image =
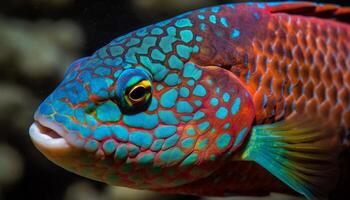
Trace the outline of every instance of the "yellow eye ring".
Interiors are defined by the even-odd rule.
[[[126,98],[126,102],[131,106],[135,104],[141,103],[145,101],[146,100],[148,100],[151,95],[151,94],[150,90],[151,86],[150,82],[147,80],[143,80],[131,88],[127,93]]]

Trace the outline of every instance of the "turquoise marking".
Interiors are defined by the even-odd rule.
[[[129,138],[129,134],[127,129],[126,128],[122,126],[117,126],[118,125],[114,126],[111,126],[111,129],[114,136],[120,141],[127,142]]]
[[[194,115],[193,119],[196,120],[198,120],[204,117],[205,115],[205,113],[201,111],[197,111]]]
[[[199,142],[197,147],[200,149],[198,150],[200,150],[206,147],[209,141],[209,139],[208,138],[204,138],[206,139],[202,140]]]
[[[221,135],[216,139],[216,145],[219,149],[223,149],[226,148],[229,144],[231,139],[231,135],[230,135],[226,133],[225,133]]]
[[[164,82],[169,86],[173,86],[178,85],[181,81],[181,80],[178,75],[177,73],[170,73],[172,74],[167,74],[169,75],[165,78]]]
[[[90,85],[91,93],[92,93],[102,98],[108,98],[108,91],[107,91],[110,85],[108,81],[107,83],[107,78],[92,78],[90,81]]]
[[[145,148],[149,148],[152,143],[152,135],[146,132],[139,131],[135,131],[130,134],[130,142],[136,145]]]
[[[230,27],[229,26],[225,17],[221,17],[220,20],[221,24],[225,27],[228,28],[226,27]]]
[[[177,128],[175,127],[177,126],[160,126],[156,128],[154,132],[156,137],[160,139],[168,138],[169,137],[176,133]]]
[[[132,115],[124,115],[123,118],[123,122],[130,127],[133,127],[147,129],[151,129],[155,128],[158,124],[158,116],[155,114],[147,114],[143,112],[140,113]]]
[[[230,123],[228,122],[224,125],[224,129],[228,129],[230,127]]]
[[[202,101],[200,100],[195,100],[194,103],[197,107],[200,107],[202,105]]]
[[[99,145],[97,141],[95,140],[90,140],[92,139],[88,140],[84,147],[87,151],[91,152],[95,152],[98,148],[98,144]]]
[[[200,79],[200,78],[202,75],[202,70],[198,68],[192,63],[186,63],[184,67],[183,74],[184,77],[189,78],[194,78],[196,80]]]
[[[250,70],[249,69],[246,75],[246,80],[248,83],[251,75]]]
[[[143,165],[152,163],[152,162],[154,159],[154,153],[148,153],[143,155],[138,159],[138,163],[139,163]]]
[[[111,68],[105,67],[98,67],[95,71],[94,70],[95,74],[97,74],[101,76],[106,76],[110,74],[111,72]]]
[[[199,46],[195,45],[193,48],[193,53],[198,53],[199,51]]]
[[[130,157],[134,157],[140,153],[140,150],[137,146],[131,145],[129,147],[129,153]]]
[[[176,45],[176,51],[179,56],[186,59],[189,59],[192,52],[192,48],[191,47],[180,44]]]
[[[97,125],[97,121],[96,120],[93,116],[89,115],[86,115],[86,121],[89,126],[96,126]]]
[[[230,99],[230,96],[226,91],[223,95],[223,101],[227,103]]]
[[[227,117],[228,111],[225,107],[221,107],[217,110],[216,115],[216,117],[219,119],[225,119]]]
[[[152,99],[149,108],[148,106],[148,111],[152,111],[151,112],[156,110],[158,107],[158,100],[154,97],[152,97]]]
[[[200,30],[205,31],[206,29],[206,24],[202,23],[200,25]]]
[[[193,95],[203,97],[207,94],[206,90],[201,84],[197,84],[199,85],[196,85],[193,91]]]
[[[151,34],[156,35],[161,35],[164,31],[160,28],[155,28],[151,30]]]
[[[184,19],[180,19],[175,22],[175,26],[180,27],[178,28],[188,27],[192,27],[193,25],[190,19],[186,18],[182,18]]]
[[[239,96],[238,98],[236,98],[231,108],[231,111],[232,115],[238,114],[236,113],[239,111],[241,102],[241,100]]]
[[[257,6],[262,9],[265,9],[265,7],[264,3],[257,3]]]
[[[189,102],[185,101],[179,101],[176,105],[176,112],[181,113],[191,113],[193,112],[193,108]]]
[[[163,65],[158,63],[152,63],[148,56],[140,56],[140,60],[141,64],[142,64],[148,69],[149,69],[153,76],[156,81],[159,81],[163,79],[167,74],[169,70]]]
[[[54,113],[54,111],[52,107],[53,106],[51,106],[48,104],[44,103],[40,105],[39,108],[39,112],[42,114],[46,115],[50,115]]]
[[[176,147],[176,148],[171,149],[164,151],[160,154],[160,158],[163,162],[170,163],[179,161],[185,156],[184,152],[180,149]]]
[[[159,151],[163,145],[164,141],[163,139],[157,139],[159,140],[155,140],[151,147],[151,150],[154,151]]]
[[[192,128],[188,128],[190,129],[187,129],[186,133],[191,136],[195,135],[195,130]]]
[[[172,51],[172,44],[177,41],[177,38],[176,37],[172,35],[167,35],[169,36],[162,37],[160,40],[159,45],[163,51],[164,53],[168,53]]]
[[[210,103],[212,106],[217,106],[219,102],[219,100],[218,99],[214,97],[215,98],[211,98]]]
[[[136,31],[136,35],[140,37],[146,36],[147,34],[148,33],[146,28],[141,28],[143,29],[140,29]]]
[[[193,39],[193,35],[192,31],[188,30],[182,30],[181,32],[180,30],[180,34],[181,40],[182,40],[186,43],[191,42]]]
[[[242,142],[242,140],[244,137],[248,129],[247,128],[243,128],[238,134],[233,146],[236,147]]]
[[[182,147],[185,148],[190,148],[194,146],[195,142],[195,140],[191,138],[188,138],[184,139],[181,143]]]
[[[193,81],[195,80],[188,80],[187,83],[189,86],[193,86],[195,82]]]
[[[85,113],[83,108],[77,108],[79,109],[75,109],[74,114],[75,118],[81,123],[84,123],[85,119]]]
[[[199,36],[196,36],[196,41],[198,42],[202,42],[203,41],[203,37]]]
[[[168,60],[169,66],[172,69],[177,69],[181,70],[182,69],[184,64],[183,63],[177,56],[173,55],[172,54]]]
[[[111,136],[111,131],[109,127],[105,125],[102,125],[98,127],[93,131],[93,137],[97,140],[103,140],[103,139]]]
[[[116,78],[118,78],[122,72],[124,70],[117,70],[114,74],[113,76]]]
[[[156,86],[156,90],[159,91],[163,89],[165,87],[161,84],[159,84]]]
[[[120,46],[111,46],[110,49],[111,55],[114,57],[120,56],[122,53],[123,55],[124,49]]]
[[[51,104],[54,109],[60,112],[60,114],[66,115],[71,116],[69,115],[73,115],[73,109],[66,103],[61,101],[57,101],[57,100],[55,101]]]
[[[203,122],[198,125],[198,127],[201,131],[205,131],[210,125],[211,124],[207,121]]]
[[[188,88],[184,87],[181,87],[179,92],[180,96],[185,98],[188,97],[190,92]]]
[[[127,146],[124,144],[120,144],[115,152],[115,158],[119,159],[123,159],[127,157],[128,153]]]
[[[229,8],[234,9],[235,7],[235,5],[233,4],[227,4],[226,6]]]
[[[85,126],[80,126],[79,125],[78,130],[80,134],[83,138],[87,138],[89,137],[91,133],[91,129]]]
[[[154,49],[153,51],[152,49],[151,56],[154,60],[163,61],[165,60],[165,54],[164,54],[160,51],[158,49]]]
[[[179,121],[178,120],[172,111],[164,110],[160,110],[158,113],[160,120],[160,121],[164,123],[164,124],[175,125],[179,124]]]
[[[162,149],[168,149],[174,146],[175,146],[178,141],[180,137],[178,134],[176,134],[170,137],[171,138],[166,139],[162,147]]]
[[[180,120],[183,122],[187,122],[193,119],[193,117],[191,116],[180,116]]]
[[[115,141],[114,141],[110,139],[111,140],[107,140],[103,145],[103,150],[104,150],[106,154],[110,154],[114,152],[116,148],[116,144]]]
[[[215,90],[218,95],[220,92],[220,88],[218,87],[217,86]]]
[[[182,161],[181,166],[188,166],[194,164],[198,159],[198,154],[196,153],[191,153],[189,156]]]
[[[220,7],[218,6],[214,6],[216,7],[212,7],[211,10],[212,12],[217,13],[220,11]]]
[[[105,122],[115,122],[120,120],[121,116],[121,112],[117,105],[113,102],[112,101],[108,101],[100,105],[96,108],[96,116],[100,121]]]
[[[161,106],[163,106],[165,108],[170,108],[174,106],[176,101],[178,97],[178,92],[175,88],[171,89],[164,93],[161,97],[160,102]]]
[[[231,37],[234,38],[234,39],[239,37],[240,35],[240,31],[238,29],[234,29],[231,34]]]
[[[214,24],[216,24],[217,20],[215,15],[210,15],[209,17],[209,21]]]
[[[140,43],[140,39],[136,38],[131,38],[129,42],[126,43],[126,46],[129,47],[133,46]]]
[[[205,16],[201,14],[199,16],[198,14],[198,19],[203,20],[205,19]]]

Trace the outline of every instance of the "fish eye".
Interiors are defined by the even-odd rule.
[[[150,81],[146,80],[143,80],[135,85],[129,90],[128,91],[126,96],[127,100],[130,104],[136,104],[141,103],[148,100],[151,95],[151,92]]]
[[[129,113],[136,113],[143,110],[146,110],[149,104],[152,97],[152,89],[151,78],[149,74],[143,70],[139,69],[127,69],[122,72],[118,79],[117,84],[116,99],[120,107],[124,112]]]

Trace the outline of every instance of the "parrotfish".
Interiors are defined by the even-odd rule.
[[[319,4],[308,2],[288,2],[284,3],[252,3],[228,4],[194,10],[135,31],[115,39],[89,56],[77,60],[68,67],[63,80],[53,92],[43,101],[34,115],[34,122],[30,128],[30,136],[36,147],[50,160],[67,170],[85,177],[113,185],[171,193],[178,193],[204,196],[251,195],[266,195],[272,192],[282,192],[302,195],[309,199],[325,199],[333,191],[341,177],[339,163],[348,147],[350,124],[350,8],[329,4]]]

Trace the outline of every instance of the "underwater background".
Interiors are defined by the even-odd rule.
[[[101,183],[89,180],[71,173],[59,167],[48,160],[36,149],[30,140],[28,133],[28,129],[33,119],[33,113],[40,103],[56,86],[62,78],[66,67],[74,60],[85,55],[89,55],[115,38],[131,31],[176,15],[189,10],[212,5],[232,2],[236,1],[202,0],[108,0],[89,1],[79,0],[11,0],[2,2],[0,9],[0,124],[1,131],[0,138],[0,200],[34,199],[45,200],[136,200],[177,199],[194,199],[218,200],[223,198],[204,198],[176,195],[167,195],[144,191],[140,191],[109,186]],[[303,199],[301,198],[277,194],[273,194],[268,197],[259,198],[247,197],[236,197],[224,198],[235,200],[262,199]],[[350,1],[327,1],[331,3],[350,6]]]

